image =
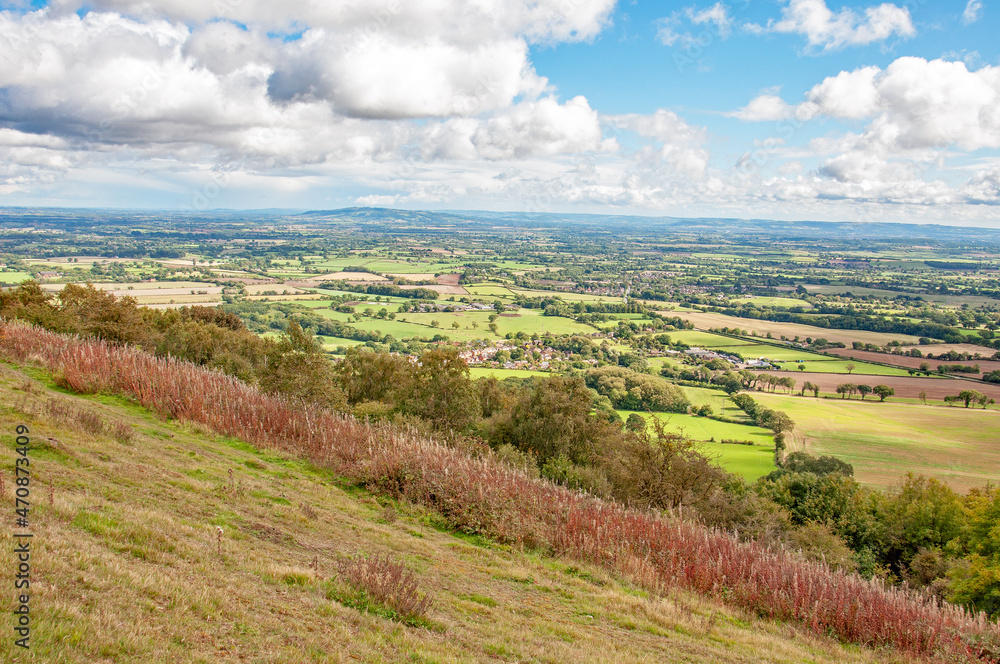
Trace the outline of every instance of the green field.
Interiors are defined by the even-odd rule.
[[[651,416],[665,422],[668,431],[676,431],[702,444],[706,452],[715,459],[720,466],[729,471],[742,476],[749,481],[753,481],[775,469],[773,461],[773,434],[768,430],[759,427],[721,422],[700,416],[672,413],[637,413],[650,421]],[[751,440],[756,444],[752,446],[719,443],[722,439]],[[624,420],[634,411],[619,410],[619,413]]]
[[[471,295],[482,297],[487,297],[492,299],[499,298],[513,298],[513,293],[505,286],[494,284],[481,284],[479,285],[467,286],[466,289]]]
[[[0,283],[16,284],[31,279],[31,274],[23,271],[5,270],[0,271]]]
[[[732,338],[712,333],[695,330],[676,330],[667,333],[672,341],[678,342],[682,342],[690,346],[701,347],[722,348],[740,346],[751,346],[752,342]],[[743,354],[742,348],[734,348],[734,350]]]
[[[756,296],[751,298],[743,298],[737,301],[740,303],[749,303],[759,307],[777,307],[782,308],[801,307],[808,309],[813,308],[811,304],[805,301],[795,298],[773,297]]]
[[[853,464],[858,478],[868,484],[886,486],[893,484],[907,471],[936,477],[947,482],[958,491],[1000,480],[1000,411],[954,407],[833,399],[819,399],[755,393],[754,398],[765,405],[786,412],[796,423],[791,448],[801,449],[814,454],[829,454]]]

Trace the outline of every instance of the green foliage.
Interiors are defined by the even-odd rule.
[[[961,534],[965,520],[960,497],[945,484],[935,479],[907,474],[897,490],[884,495],[880,501],[878,515],[884,529],[882,561],[894,572],[901,575],[920,551],[926,549],[942,549]]]
[[[626,410],[640,410],[675,412],[686,412],[691,405],[680,389],[664,379],[636,372],[626,368],[609,366],[591,370],[586,373],[586,385],[600,394],[608,397],[615,408]]]
[[[972,491],[965,500],[968,527],[961,538],[963,549],[968,552],[967,557],[956,564],[950,571],[950,600],[982,610],[993,616],[1000,616],[1000,488],[990,487],[985,489]]]
[[[771,473],[766,479],[773,480],[789,473],[812,473],[819,476],[824,476],[836,473],[846,476],[853,476],[854,470],[850,464],[830,456],[821,456],[817,458],[805,452],[792,452],[786,456],[782,468]]]
[[[268,353],[268,370],[262,374],[259,387],[266,392],[278,394],[299,402],[337,409],[345,409],[346,398],[341,388],[335,382],[333,366],[320,349],[314,338],[293,321],[289,325],[285,335]]]
[[[581,377],[552,376],[535,382],[531,389],[522,391],[510,410],[496,412],[483,426],[485,436],[494,447],[508,443],[520,451],[532,453],[543,467],[550,459],[561,456],[576,464],[593,463],[603,449],[613,446],[622,439],[621,427],[592,413],[592,395]]]
[[[654,428],[645,429],[623,439],[619,445],[605,449],[601,462],[612,484],[615,497],[625,503],[633,506],[666,509],[689,505],[697,510],[711,502],[727,483],[728,475],[699,450],[696,443],[676,433],[668,432],[660,420],[654,420]]]

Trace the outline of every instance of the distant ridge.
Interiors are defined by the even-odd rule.
[[[714,218],[557,213],[505,212],[473,210],[432,211],[383,208],[352,207],[339,209],[306,211],[295,216],[318,219],[368,221],[402,221],[412,223],[449,223],[488,222],[522,228],[552,228],[570,226],[586,227],[591,232],[606,229],[608,233],[624,230],[631,232],[649,231],[671,231],[687,235],[712,234],[730,234],[781,235],[791,239],[795,237],[817,237],[875,239],[927,239],[953,242],[1000,243],[1000,229],[972,228],[934,224],[912,224],[885,222],[790,221],[759,219]]]
[[[354,207],[320,210],[298,210],[276,209],[244,210],[223,209],[203,211],[0,207],[0,227],[25,225],[58,227],[94,223],[126,225],[134,221],[160,220],[175,226],[194,225],[202,227],[214,221],[221,223],[262,222],[278,224],[296,224],[306,222],[353,223],[366,230],[390,232],[396,227],[426,226],[439,232],[448,228],[455,230],[487,231],[499,226],[528,231],[532,229],[580,229],[592,237],[625,233],[636,235],[648,232],[685,236],[736,235],[773,236],[789,240],[800,239],[925,240],[962,245],[1000,244],[1000,229],[941,225],[881,222],[745,219],[570,213],[485,211],[481,210],[414,210],[374,207]]]

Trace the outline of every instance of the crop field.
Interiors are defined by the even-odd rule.
[[[754,394],[754,398],[769,407],[784,411],[796,422],[795,445],[813,454],[829,454],[853,464],[857,476],[861,481],[878,486],[889,486],[907,472],[937,477],[957,489],[962,490],[1000,480],[1000,411],[954,407],[841,400],[813,399],[806,397]]]
[[[811,338],[825,338],[831,341],[839,341],[849,345],[854,341],[859,341],[884,345],[894,340],[904,344],[917,344],[918,338],[901,334],[892,334],[853,330],[830,329],[792,323],[785,323],[729,316],[724,314],[697,312],[686,312],[679,309],[668,313],[692,322],[696,328],[704,329],[729,327],[742,329],[763,336],[770,332],[776,340],[783,335],[790,339],[797,336],[802,339]]]
[[[849,358],[853,357],[862,360],[870,360],[887,363],[909,368],[918,368],[925,363],[929,364],[932,370],[936,369],[938,365],[944,364],[979,365],[982,371],[979,373],[1000,370],[1000,361],[979,359],[967,360],[947,360],[935,358],[917,357],[848,349],[829,349],[830,353]],[[979,352],[993,350],[980,348]],[[934,354],[942,352],[935,349]],[[979,375],[977,374],[963,374],[967,375]]]
[[[783,307],[787,308],[794,307],[801,307],[807,310],[813,307],[811,304],[798,299],[782,297],[771,297],[756,296],[739,300],[740,304],[744,302],[755,305],[759,307]]]
[[[838,384],[849,383],[861,383],[873,385],[883,384],[893,388],[896,393],[888,399],[902,398],[916,400],[924,393],[929,401],[942,401],[944,397],[956,395],[963,390],[974,389],[1000,402],[1000,385],[935,376],[927,377],[891,376],[868,376],[853,374],[820,373],[811,371],[799,372],[781,372],[797,380],[796,391],[800,390],[804,382],[811,382],[819,386],[821,393],[837,399],[842,398],[834,392]],[[869,396],[867,400],[877,401],[877,397]]]

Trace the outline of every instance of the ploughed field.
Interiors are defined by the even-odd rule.
[[[913,368],[918,369],[925,362],[931,366],[932,370],[936,370],[937,366],[942,364],[979,365],[981,372],[977,374],[962,374],[968,376],[981,376],[983,372],[988,372],[1000,370],[1000,361],[980,359],[966,360],[948,360],[937,358],[917,357],[848,349],[837,349],[828,349],[829,353],[842,357],[871,362],[879,362],[907,368]],[[980,353],[988,353],[987,357],[992,355],[993,350],[977,347]],[[937,356],[938,351],[936,347],[931,346],[934,350],[928,350]]]
[[[964,390],[976,390],[1000,402],[1000,385],[987,383],[976,380],[963,380],[958,378],[894,376],[881,376],[858,374],[843,374],[785,371],[773,373],[780,376],[790,376],[796,379],[796,391],[800,391],[803,384],[808,381],[819,386],[821,393],[827,393],[837,398],[835,391],[837,385],[847,383],[877,385],[886,385],[895,389],[895,395],[889,399],[919,399],[921,392],[925,392],[928,400],[943,401],[945,396],[954,396]],[[877,396],[869,395],[865,401],[879,401]],[[854,396],[853,400],[860,400],[859,396]]]

